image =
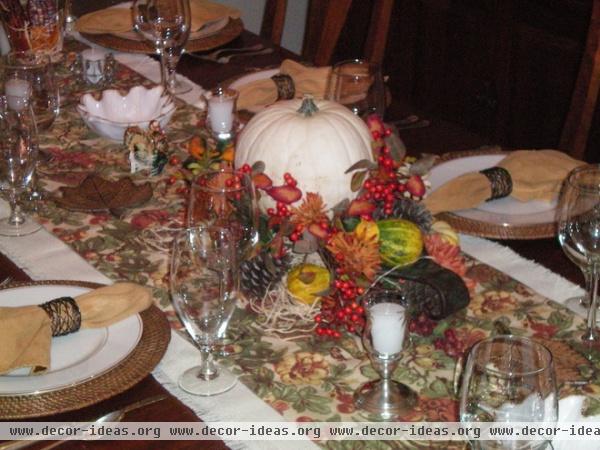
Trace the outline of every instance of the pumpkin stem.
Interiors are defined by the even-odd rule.
[[[305,95],[302,102],[301,106],[298,110],[299,113],[304,114],[305,117],[309,117],[313,115],[315,113],[319,111],[319,110],[315,103],[314,102],[313,97],[310,95]]]

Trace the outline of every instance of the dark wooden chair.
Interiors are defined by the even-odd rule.
[[[287,0],[266,0],[262,23],[260,32],[260,36],[271,41],[280,46],[285,22],[285,18],[287,7]]]
[[[600,90],[600,1],[594,1],[588,31],[586,44],[570,106],[562,132],[559,148],[577,159],[584,159],[590,130],[598,101]]]
[[[303,57],[318,66],[331,64],[333,55],[341,33],[348,17],[348,13],[352,4],[352,0],[310,0],[307,21],[303,50]],[[366,42],[363,49],[363,58],[375,63],[381,63],[383,59],[389,27],[391,14],[394,4],[394,0],[374,0],[371,15]]]

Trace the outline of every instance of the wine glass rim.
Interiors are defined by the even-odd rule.
[[[246,179],[248,184],[252,186],[252,181],[247,173],[235,168],[222,168],[218,169],[208,169],[201,172],[197,175],[193,183],[192,190],[200,190],[205,192],[218,193],[230,193],[241,192],[245,190],[244,185],[239,188],[226,187],[220,188],[216,188],[206,185],[199,185],[198,180],[202,177],[212,175],[220,173],[229,173],[241,176],[242,178]]]
[[[545,357],[545,365],[534,370],[524,371],[511,371],[495,369],[476,361],[474,363],[477,367],[483,371],[502,378],[509,378],[529,376],[534,376],[550,369],[553,365],[553,356],[551,351],[543,344],[525,336],[507,335],[501,335],[497,336],[491,336],[477,342],[472,348],[470,352],[471,355],[475,355],[476,351],[481,347],[489,344],[493,342],[518,342],[529,345],[538,349]]]
[[[579,176],[583,173],[590,172],[588,173],[596,172],[600,175],[600,165],[585,164],[577,167],[570,172],[567,178],[567,182],[571,188],[581,191],[588,192],[596,192],[600,191],[600,182],[596,185],[582,185],[575,182],[575,178]]]
[[[42,53],[27,50],[25,51],[12,51],[0,57],[0,67],[4,69],[23,70],[30,70],[43,69],[47,67],[52,63],[49,55]]]

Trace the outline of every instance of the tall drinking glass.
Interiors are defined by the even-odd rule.
[[[235,272],[239,273],[241,263],[250,258],[259,239],[258,230],[259,214],[255,188],[248,174],[229,168],[202,172],[195,180],[192,187],[188,209],[188,227],[199,226],[220,227],[228,230],[234,243],[236,254],[236,263]],[[228,318],[218,333],[221,351],[225,353],[226,345],[226,329],[230,318]]]
[[[346,106],[355,114],[362,117],[376,113],[383,118],[385,111],[385,88],[380,66],[364,60],[357,59],[339,62],[333,66],[326,93],[326,99],[338,102]]]
[[[558,418],[558,399],[552,355],[546,347],[528,338],[506,335],[486,338],[474,345],[468,356],[464,371],[460,394],[460,421],[465,424],[477,422],[556,422]],[[537,449],[551,448],[548,441],[508,441],[478,440],[471,443],[473,449]]]
[[[181,94],[191,90],[192,86],[177,79],[175,70],[180,57],[189,37],[191,26],[191,13],[189,0],[134,0],[132,8],[133,21],[135,30],[141,34],[144,38],[152,42],[161,58],[161,82],[165,89],[174,94]]]
[[[170,277],[170,287],[173,304],[188,333],[200,350],[202,357],[200,365],[186,370],[179,379],[179,384],[182,389],[196,395],[210,396],[227,391],[234,386],[236,379],[233,375],[219,366],[213,359],[213,351],[218,332],[227,321],[231,310],[235,307],[236,281],[234,241],[227,230],[215,227],[197,227],[184,230],[175,238],[173,250]]]
[[[575,170],[569,174],[562,191],[558,211],[558,222],[559,238],[563,248],[567,248],[572,258],[576,257],[580,261],[585,261],[586,266],[590,268],[591,276],[591,302],[587,317],[587,328],[582,340],[592,343],[597,343],[596,317],[598,304],[598,285],[600,265],[600,166],[585,166]]]
[[[34,221],[23,212],[20,202],[20,197],[30,183],[33,175],[37,156],[37,130],[34,116],[27,96],[20,97],[0,96],[0,173],[1,187],[8,197],[11,210],[10,215],[0,221],[0,235],[9,236],[22,236],[30,234],[40,229],[40,225]]]
[[[17,96],[22,95],[24,91],[29,91],[30,101],[36,120],[38,130],[45,130],[51,127],[60,111],[60,102],[59,89],[55,79],[54,69],[49,56],[38,52],[26,51],[15,51],[3,56],[0,60],[0,81],[3,93],[8,96]]]
[[[591,274],[591,267],[582,253],[578,251],[567,232],[566,221],[560,219],[560,214],[559,212],[558,223],[558,234],[559,242],[566,256],[581,269],[585,282],[585,288],[586,292],[583,296],[573,297],[566,300],[564,304],[571,309],[583,315],[585,315],[591,303],[591,294],[592,288],[591,283],[592,279]],[[586,169],[586,166],[581,166],[573,170],[573,174]],[[560,202],[565,201],[571,195],[561,195]],[[563,190],[570,189],[567,182],[563,185]],[[563,207],[559,204],[557,211],[562,211]]]

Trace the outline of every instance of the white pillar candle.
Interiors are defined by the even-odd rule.
[[[82,51],[81,55],[83,62],[84,70],[84,74],[87,81],[92,84],[96,84],[102,81],[104,76],[104,67],[106,55],[104,51],[92,48]]]
[[[208,99],[208,114],[211,128],[216,134],[229,133],[232,129],[233,123],[235,98],[224,96],[214,95]]]
[[[28,100],[31,95],[31,86],[29,82],[22,79],[15,78],[5,81],[4,93],[7,99],[8,107],[16,111],[21,111],[25,105],[25,100]]]
[[[395,354],[402,350],[405,336],[406,322],[406,310],[403,306],[396,303],[386,302],[373,305],[369,309],[369,313],[371,320],[371,334],[374,349],[379,353],[384,354]]]

